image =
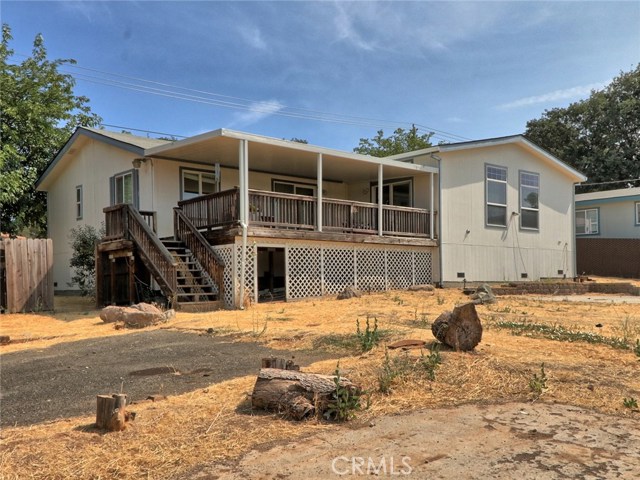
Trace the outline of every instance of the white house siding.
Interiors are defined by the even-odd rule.
[[[365,292],[404,289],[412,285],[431,283],[438,280],[440,273],[438,267],[436,247],[401,246],[391,245],[366,245],[359,243],[254,238],[250,237],[247,245],[244,292],[254,303],[258,297],[257,287],[258,283],[257,247],[279,247],[285,249],[286,275],[286,299],[291,300],[337,294],[347,286],[353,286]],[[213,246],[225,263],[224,284],[225,292],[224,296],[225,304],[230,308],[238,303],[241,279],[242,238],[236,238],[234,244]]]
[[[514,281],[523,279],[522,274],[526,273],[529,280],[544,277],[558,277],[560,269],[568,276],[574,276],[573,231],[573,182],[558,169],[515,144],[489,147],[438,153],[442,157],[441,168],[441,249],[443,270],[442,275],[443,282],[461,282],[458,273],[463,273],[467,281]],[[507,208],[508,228],[485,227],[485,168],[486,164],[507,167]],[[540,174],[540,194],[539,231],[520,229],[518,216],[511,216],[511,212],[519,212],[519,171],[531,172]]]
[[[579,201],[577,196],[576,201],[576,210],[589,209],[597,208],[599,212],[599,232],[595,235],[578,235],[578,238],[590,238],[594,237],[607,238],[640,238],[640,225],[635,224],[635,203],[640,202],[640,198],[636,199],[623,199],[621,198],[617,201],[603,200],[601,204],[594,200],[584,203]]]
[[[72,254],[69,236],[71,229],[86,224],[99,228],[104,220],[103,208],[110,202],[109,177],[116,173],[131,169],[134,154],[88,138],[80,138],[74,146],[74,153],[65,155],[61,161],[66,164],[65,168],[57,168],[62,175],[48,179],[49,183],[47,200],[49,237],[53,239],[54,257],[54,290],[77,290],[76,286],[70,285],[72,273],[69,264]],[[77,185],[82,185],[83,195],[83,216],[81,220],[76,220],[76,189]]]

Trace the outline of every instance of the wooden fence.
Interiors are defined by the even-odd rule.
[[[3,309],[10,313],[53,310],[54,305],[53,270],[53,246],[52,239],[0,238],[0,302]]]

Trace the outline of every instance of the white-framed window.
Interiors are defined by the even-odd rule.
[[[388,205],[411,207],[413,206],[412,198],[413,200],[413,184],[412,179],[404,179],[400,180],[395,180],[385,181],[382,188],[383,204]],[[378,203],[378,187],[377,183],[372,183],[371,194],[371,203]]]
[[[127,171],[115,174],[115,175],[109,178],[110,188],[110,201],[112,205],[127,203],[133,205],[136,209],[139,208],[138,175],[138,169],[132,169]]]
[[[485,165],[485,176],[486,216],[486,225],[491,226],[506,227],[507,223],[507,168],[498,166]]]
[[[76,218],[77,220],[81,220],[83,216],[83,189],[82,185],[78,185],[80,186],[76,186]]]
[[[599,211],[596,207],[591,209],[584,209],[576,210],[575,215],[576,235],[594,235],[599,233]]]
[[[316,187],[311,184],[299,183],[283,180],[277,180],[273,179],[272,182],[272,190],[275,192],[293,194],[311,196],[316,196]]]
[[[187,200],[198,196],[205,195],[217,192],[218,188],[217,180],[215,172],[181,169],[181,190],[180,194],[182,200]]]
[[[520,172],[519,190],[520,192],[520,226],[522,229],[539,230],[539,199],[540,183],[539,174],[527,172]]]
[[[636,226],[640,226],[640,202],[635,202],[635,222]]]

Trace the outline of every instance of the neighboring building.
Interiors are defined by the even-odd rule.
[[[292,299],[334,294],[350,284],[364,291],[405,288],[413,284],[521,280],[574,275],[573,186],[585,177],[520,135],[440,146],[383,159],[223,129],[178,141],[168,142],[80,127],[38,180],[38,189],[48,192],[49,236],[54,239],[55,259],[54,279],[59,290],[70,289],[68,233],[73,227],[85,223],[97,226],[105,219],[102,207],[130,203],[134,208],[114,207],[107,210],[107,241],[129,240],[163,290],[175,291],[175,257],[190,263],[224,264],[223,280],[217,281],[215,271],[206,276],[213,292],[223,287],[226,305],[237,305],[247,298],[256,301],[268,298]],[[158,238],[178,236],[199,259],[184,257],[184,245],[166,240],[163,247],[145,226],[129,234],[125,233],[144,219],[156,224]],[[112,263],[110,279],[127,273],[112,266],[123,253],[104,245],[104,259]],[[178,287],[181,297],[212,299],[216,295]],[[131,286],[141,266],[128,270]],[[201,234],[208,245],[196,244]]]
[[[640,187],[579,194],[575,195],[576,205],[576,243],[578,272],[589,274],[640,278]]]

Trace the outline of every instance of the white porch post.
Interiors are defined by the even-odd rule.
[[[240,266],[240,282],[238,307],[243,309],[245,298],[246,251],[247,247],[247,229],[249,220],[248,215],[249,208],[248,203],[248,140],[242,139],[239,143],[239,210],[239,218],[242,231],[242,242]]]
[[[429,214],[430,230],[430,239],[433,240],[434,238],[434,174],[432,171],[430,174],[430,210]]]
[[[378,170],[378,235],[381,236],[383,235],[383,165],[379,163]]]
[[[321,153],[317,153],[317,192],[316,199],[317,203],[316,220],[316,230],[322,233],[323,219],[323,157]]]

